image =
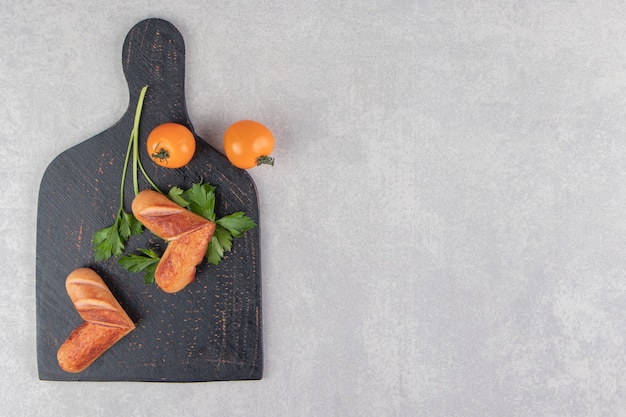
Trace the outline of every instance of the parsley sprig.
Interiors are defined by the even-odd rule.
[[[119,265],[130,272],[136,273],[143,272],[145,273],[144,278],[144,284],[153,284],[155,281],[155,270],[160,260],[160,256],[157,253],[150,249],[138,249],[144,255],[138,254],[130,254],[122,256],[118,261]]]
[[[220,263],[225,253],[231,251],[233,238],[242,237],[243,233],[255,227],[256,223],[243,212],[236,212],[226,216],[216,219],[215,206],[215,186],[208,183],[198,183],[193,185],[189,190],[183,190],[178,187],[174,187],[169,191],[168,195],[174,202],[207,219],[216,223],[216,227],[211,241],[208,246],[205,258],[208,263],[216,265]]]
[[[143,230],[143,226],[135,217],[132,213],[129,213],[124,210],[124,188],[131,152],[133,157],[132,163],[133,167],[133,183],[135,196],[139,193],[138,186],[138,167],[153,188],[160,192],[158,188],[148,176],[139,158],[138,143],[138,138],[139,126],[144,99],[148,86],[144,86],[141,91],[136,110],[133,127],[130,137],[126,153],[122,175],[120,189],[120,201],[118,211],[113,225],[99,230],[93,236],[92,241],[94,252],[94,257],[96,261],[103,261],[108,259],[113,256],[120,256],[123,252],[126,244],[130,236],[141,234]]]
[[[232,251],[233,238],[241,237],[247,231],[255,227],[257,223],[243,212],[236,212],[217,219],[215,211],[216,198],[215,193],[215,186],[203,182],[193,184],[191,188],[184,190],[179,187],[172,187],[168,193],[168,197],[177,204],[207,219],[216,223],[216,227],[212,239],[209,243],[204,259],[209,263],[215,265],[219,264],[227,252]],[[144,283],[150,284],[155,282],[154,273],[160,258],[152,249],[140,249],[140,253],[124,255],[118,261],[121,267],[133,273],[145,272]]]

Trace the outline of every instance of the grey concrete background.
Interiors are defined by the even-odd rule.
[[[136,1],[2,1],[0,5],[0,181],[3,198],[0,207],[0,371],[3,416],[589,416],[626,416],[626,7],[621,1],[334,1]],[[122,40],[134,24],[147,17],[163,17],[179,27],[187,46],[187,105],[198,134],[220,150],[222,133],[235,119],[250,118],[265,122],[277,135],[276,166],[251,170],[259,191],[263,224],[262,248],[264,309],[265,375],[263,381],[180,384],[42,382],[37,379],[35,339],[35,255],[37,192],[44,169],[57,154],[117,122],[128,105],[128,93],[120,62]]]

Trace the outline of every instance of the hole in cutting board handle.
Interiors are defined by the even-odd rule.
[[[129,113],[134,111],[141,90],[145,85],[149,85],[145,103],[146,107],[150,103],[158,103],[159,107],[150,109],[160,123],[171,121],[190,125],[185,103],[184,83],[185,75],[185,47],[183,37],[173,24],[162,19],[150,18],[137,23],[128,33],[124,42],[122,57],[123,70],[129,87],[130,96]]]

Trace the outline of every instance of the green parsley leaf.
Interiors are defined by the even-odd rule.
[[[224,253],[232,250],[232,241],[233,237],[231,233],[223,227],[216,225],[216,227],[212,239],[209,243],[205,257],[207,262],[215,265],[219,264],[223,257]]]
[[[119,256],[122,252],[125,245],[119,233],[119,222],[117,221],[111,226],[100,230],[95,233],[92,240],[93,247],[95,252],[94,256],[96,261],[103,261],[108,259],[112,256]]]
[[[178,187],[172,187],[168,193],[168,197],[174,202],[182,207],[187,208],[189,205],[189,201],[185,200],[183,196],[184,190]]]
[[[232,214],[225,216],[217,220],[216,224],[221,226],[227,230],[235,237],[241,237],[245,231],[255,228],[256,224],[250,217],[246,216],[244,212],[237,212]]]
[[[214,236],[216,236],[219,242],[221,247],[226,251],[232,251],[232,245],[233,237],[231,233],[226,229],[217,223],[214,233]]]
[[[141,223],[131,214],[127,213],[122,210],[119,213],[113,225],[99,230],[95,233],[92,239],[93,248],[95,252],[94,257],[96,261],[103,261],[108,259],[113,256],[117,256],[121,255],[130,236],[141,234],[143,227]]]
[[[123,211],[121,216],[119,229],[121,238],[126,242],[131,235],[137,235],[141,234],[143,230],[143,226],[136,218],[133,214],[130,214]]]
[[[215,206],[215,187],[208,183],[194,183],[191,188],[183,192],[180,196],[189,203],[186,207],[191,211],[211,221],[215,221],[215,214],[214,210]]]
[[[123,255],[118,261],[121,267],[133,273],[145,272],[144,281],[145,284],[153,284],[155,281],[155,271],[160,259],[157,253],[150,249],[139,249],[144,255],[136,254]]]
[[[209,243],[205,257],[206,261],[211,264],[215,265],[219,264],[224,254],[224,251],[217,237],[214,235]]]

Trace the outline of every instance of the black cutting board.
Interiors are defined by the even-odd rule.
[[[163,122],[178,122],[194,131],[186,110],[184,90],[184,66],[185,50],[182,36],[172,24],[160,19],[149,19],[140,22],[129,31],[123,46],[122,65],[129,86],[130,100],[128,109],[119,122],[101,133],[63,152],[50,163],[41,181],[38,204],[36,276],[37,350],[39,379],[46,380],[123,381],[171,381],[179,382],[260,379],[262,375],[261,282],[259,243],[260,223],[256,189],[248,173],[235,167],[221,154],[196,135],[197,149],[193,160],[181,169],[158,168],[150,159],[145,149],[145,141],[150,131]],[[166,294],[155,285],[144,285],[142,274],[132,274],[119,267],[115,259],[102,262],[95,262],[91,241],[94,232],[113,223],[119,202],[119,189],[124,161],[140,90],[148,84],[139,131],[141,159],[148,174],[162,191],[175,186],[186,188],[201,180],[216,185],[217,217],[243,210],[259,225],[234,241],[233,248],[218,266],[202,263],[192,284],[176,294]],[[75,374],[65,372],[59,368],[56,357],[58,348],[81,320],[65,290],[65,280],[70,271],[80,267],[89,267],[98,272],[138,327],[107,351],[85,371]],[[127,251],[160,243],[147,231],[140,236],[131,237]],[[129,167],[125,188],[125,208],[128,213],[134,194]],[[140,189],[151,188],[140,174]]]

